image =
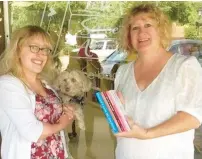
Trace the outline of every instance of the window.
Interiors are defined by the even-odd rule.
[[[96,47],[91,49],[95,50],[99,50],[103,49],[104,43],[105,42],[96,42],[95,46]]]
[[[178,47],[178,45],[175,45],[173,46],[168,50],[173,53],[178,53],[179,52]]]
[[[116,49],[116,43],[113,41],[108,41],[107,44],[106,49],[113,49],[111,50]]]
[[[106,61],[111,62],[120,62],[125,60],[127,56],[127,53],[119,50],[117,50],[111,54],[106,60]]]
[[[191,55],[191,48],[192,48],[194,44],[187,43],[185,44],[180,44],[179,49],[180,49],[180,53],[184,55]]]
[[[179,48],[180,48],[180,50],[181,54],[186,55],[192,55],[198,58],[199,55],[202,51],[201,46],[199,44],[193,43],[189,43],[185,44],[181,44]]]

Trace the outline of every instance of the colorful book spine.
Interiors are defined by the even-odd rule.
[[[116,108],[114,107],[116,107],[110,98],[107,91],[102,93],[103,95],[104,93],[104,98],[105,98],[110,110],[111,110],[111,114],[114,116],[115,120],[120,128],[121,129],[120,132],[125,131],[124,127],[121,121],[119,114],[117,114]]]
[[[102,98],[104,101],[113,119],[120,133],[122,131],[114,115],[113,110],[114,109],[111,109],[107,100],[105,97],[104,92],[101,92]]]
[[[104,114],[108,122],[109,126],[110,126],[113,133],[118,133],[119,132],[118,128],[115,123],[106,105],[103,99],[102,98],[101,92],[96,92],[98,93],[95,93],[97,99],[103,112],[104,112]]]
[[[112,100],[112,103],[115,103],[116,107],[115,108],[115,112],[116,110],[119,115],[119,119],[120,118],[123,124],[126,131],[129,131],[130,129],[130,127],[125,117],[125,113],[126,114],[124,110],[123,105],[115,90],[109,90],[111,91],[107,91]]]

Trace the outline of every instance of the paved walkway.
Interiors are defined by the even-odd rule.
[[[86,132],[84,131],[80,131],[78,135],[78,138],[76,138],[70,141],[70,150],[74,158],[75,159],[114,159],[115,138],[112,136],[107,123],[99,107],[89,105],[91,106],[85,106],[84,111],[86,117],[85,120],[88,125],[86,125]],[[195,159],[202,159],[202,154],[196,152],[195,155]]]

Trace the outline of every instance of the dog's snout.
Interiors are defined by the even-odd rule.
[[[67,87],[65,89],[65,91],[69,92],[67,91],[71,90]]]

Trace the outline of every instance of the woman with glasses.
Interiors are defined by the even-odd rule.
[[[52,59],[52,54],[53,44],[49,35],[41,28],[37,26],[26,26],[14,32],[6,51],[0,56],[0,125],[0,129],[2,137],[2,142],[1,151],[2,159],[33,159],[37,158],[50,159],[52,158],[63,159],[67,156],[65,139],[63,129],[73,121],[74,119],[73,113],[74,109],[70,107],[68,108],[62,106],[59,98],[54,90],[48,85],[54,77],[54,65]]]
[[[149,4],[141,4],[132,8],[125,17],[123,21],[121,39],[122,47],[130,53],[135,51],[139,54],[136,60],[127,64],[122,65],[117,71],[115,81],[115,89],[122,93],[125,105],[125,109],[131,129],[130,131],[116,134],[117,138],[116,159],[194,159],[194,147],[193,143],[194,135],[194,129],[199,127],[202,121],[202,69],[196,58],[192,56],[187,56],[176,54],[166,51],[171,39],[171,24],[165,14],[156,6]]]

